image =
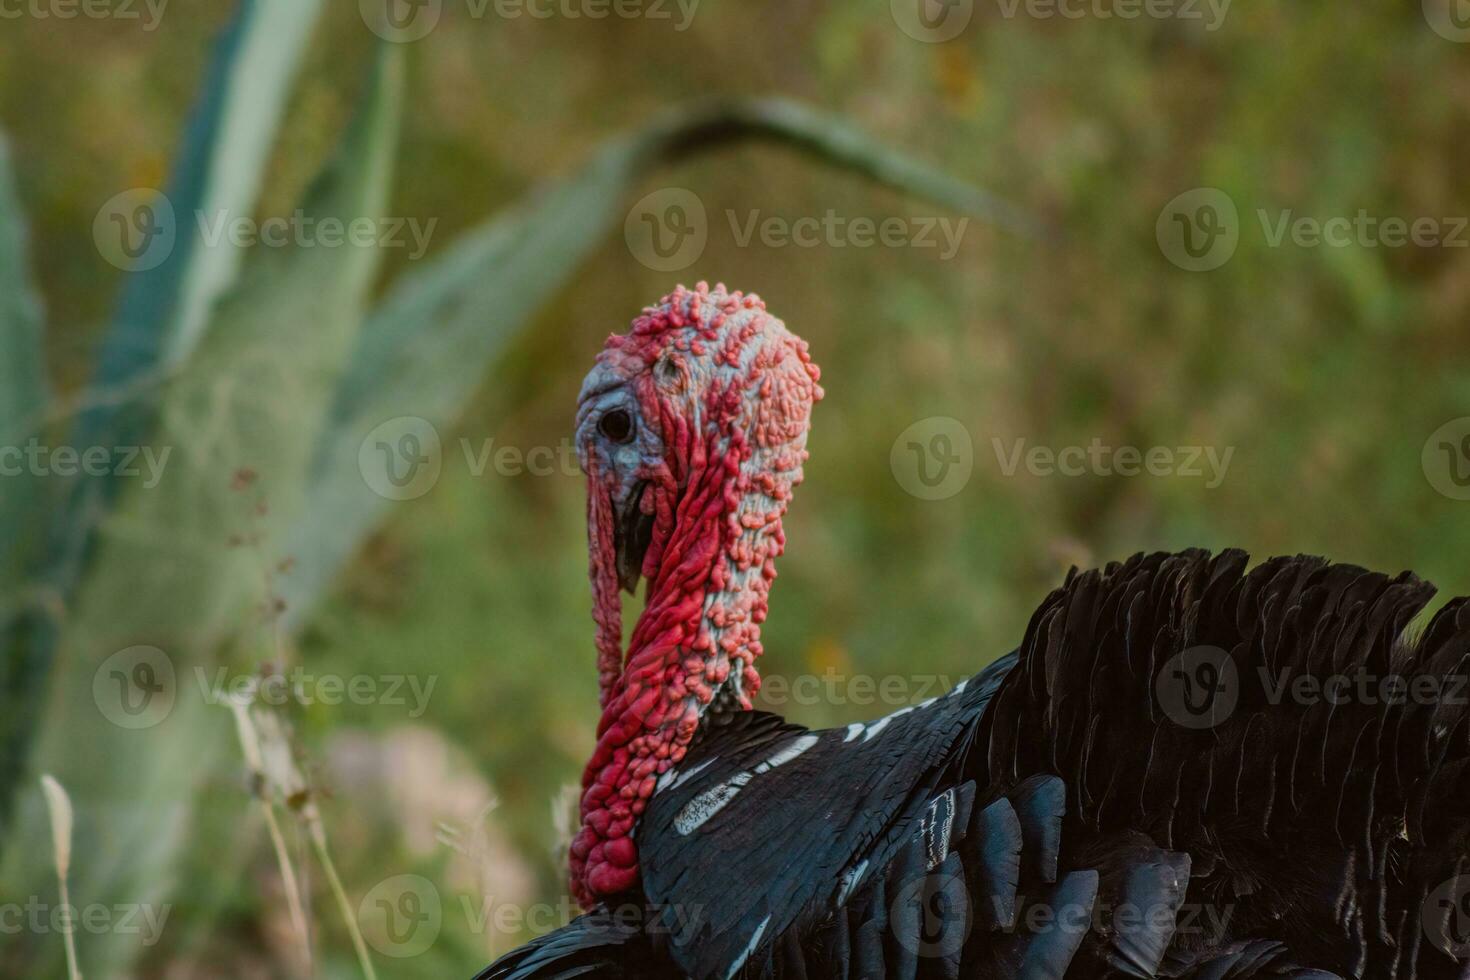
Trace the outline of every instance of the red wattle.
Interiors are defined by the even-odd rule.
[[[588,462],[589,561],[603,710],[596,746],[583,774],[582,825],[569,850],[573,892],[584,907],[632,888],[639,881],[635,822],[656,790],[657,778],[681,761],[717,688],[738,678],[734,702],[747,709],[760,681],[754,666],[776,558],[784,548],[781,520],[801,473],[811,406],[820,397],[819,374],[803,342],[767,313],[760,299],[700,283],[694,291],[681,287],[636,319],[627,335],[610,337],[599,360],[602,370],[616,372],[637,399],[639,416],[662,440],[662,459],[646,461],[636,476],[648,484],[637,506],[655,519],[642,571],[649,584],[645,606],[622,655],[621,610],[614,538],[616,478]]]

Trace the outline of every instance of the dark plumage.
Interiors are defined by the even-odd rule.
[[[763,712],[708,712],[683,761],[661,779],[637,830],[643,882],[618,901],[646,911],[636,922],[596,912],[504,958],[480,977],[946,977],[1443,978],[1466,976],[1456,879],[1470,847],[1470,728],[1460,681],[1470,649],[1470,604],[1452,600],[1415,637],[1405,632],[1435,590],[1410,574],[1390,577],[1306,557],[1274,559],[1248,571],[1245,553],[1147,555],[1070,577],[1036,610],[1019,649],[945,697],[867,725],[812,733]],[[1299,677],[1403,677],[1435,695],[1315,697]]]
[[[1441,609],[1416,638],[1404,630],[1435,594],[1432,586],[1407,573],[1394,578],[1313,558],[1274,559],[1248,571],[1244,552],[1141,556],[1102,572],[1074,576],[1035,613],[1017,664],[981,723],[990,784],[999,791],[1040,770],[1059,774],[1068,786],[1067,861],[1102,862],[1139,839],[1188,857],[1188,902],[1232,913],[1225,938],[1177,935],[1169,951],[1172,964],[1192,964],[1244,940],[1276,940],[1295,961],[1346,977],[1457,977],[1462,965],[1436,945],[1465,954],[1464,942],[1422,915],[1431,892],[1455,878],[1467,851],[1470,745],[1463,680],[1470,647],[1470,605],[1458,598]],[[1215,723],[1193,728],[1185,705],[1191,668],[1195,679],[1220,679]],[[1127,974],[1147,976],[1158,958],[1144,955],[1125,970],[1116,943],[1109,961]],[[1330,690],[1334,676],[1352,681],[1355,691]],[[1192,667],[1178,654],[1204,648]],[[1406,682],[1400,695],[1383,680],[1398,677]]]

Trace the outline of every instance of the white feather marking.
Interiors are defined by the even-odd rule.
[[[734,976],[743,966],[757,946],[765,930],[770,922],[771,916],[768,915],[755,930],[745,948],[732,964],[726,974],[726,980]]]
[[[844,905],[862,879],[868,867],[869,860],[865,858],[857,865],[844,872],[841,879],[841,886],[837,902],[838,906]]]
[[[765,764],[772,768],[777,767],[798,757],[817,744],[820,737],[811,733],[795,739],[770,757]]]
[[[885,717],[866,727],[863,737],[863,742],[868,742],[882,732],[892,720],[888,717]]]
[[[680,835],[686,836],[701,826],[726,806],[752,778],[751,772],[741,772],[722,783],[700,794],[686,804],[675,817],[675,828]]]
[[[950,691],[950,695],[958,695],[964,691],[968,683],[968,678],[961,681]]]
[[[940,864],[948,854],[955,812],[956,800],[955,791],[951,789],[932,800],[922,821],[919,835],[924,844],[927,858],[927,870],[932,870]]]
[[[898,710],[876,721],[868,726],[864,734],[864,742],[870,741],[879,734],[894,720],[915,710],[912,705]]]
[[[848,725],[844,742],[851,742],[864,732],[866,725],[862,723],[853,723]]]
[[[674,789],[684,784],[717,761],[717,757],[712,757],[687,770],[679,772],[676,768],[672,768],[661,776],[656,787],[656,792],[661,792],[667,789]]]

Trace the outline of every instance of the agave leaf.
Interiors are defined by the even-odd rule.
[[[99,603],[125,601],[106,615],[114,629],[206,651],[235,625],[250,596],[263,600],[263,576],[291,550],[279,534],[288,516],[298,511],[315,443],[359,331],[382,253],[378,245],[310,245],[297,249],[265,249],[234,292],[226,296],[187,370],[170,379],[164,390],[152,445],[169,455],[158,487],[136,486],[101,530],[98,557],[83,594]],[[368,221],[377,229],[385,216],[401,107],[402,64],[399,49],[384,45],[368,99],[329,170],[316,183],[302,209],[306,229]],[[136,567],[149,568],[150,596],[128,595],[125,581]]]
[[[522,205],[470,233],[418,271],[403,277],[368,321],[319,448],[318,466],[303,515],[290,535],[297,566],[289,585],[288,625],[300,626],[327,584],[383,514],[390,500],[364,475],[363,454],[372,455],[374,432],[391,420],[412,416],[438,428],[452,423],[495,358],[623,217],[626,198],[651,168],[686,155],[743,140],[765,139],[789,145],[827,164],[858,173],[884,185],[1023,234],[1040,234],[1041,227],[1024,213],[974,187],[877,142],[837,118],[783,99],[712,103],[678,110],[639,132],[611,140],[578,173],[548,187]]]
[[[5,472],[0,472],[0,746],[18,746],[34,721],[37,707],[28,696],[41,669],[21,642],[6,642],[8,627],[23,612],[45,604],[45,600],[27,579],[28,562],[33,558],[45,517],[44,479],[22,468],[18,473],[14,452],[39,433],[49,394],[42,341],[44,328],[41,304],[32,286],[27,266],[26,229],[15,190],[6,142],[0,137],[0,451]],[[0,827],[4,822],[5,801],[20,779],[20,762],[17,753],[0,752]]]
[[[255,206],[273,140],[306,46],[321,9],[321,0],[249,0],[241,6],[237,33],[226,42],[236,45],[236,56],[215,61],[222,77],[207,90],[222,104],[219,113],[205,112],[196,122],[199,139],[189,139],[190,151],[201,154],[197,163],[187,155],[179,160],[180,178],[173,192],[175,205],[194,206],[205,215],[249,215]],[[210,306],[233,285],[243,250],[224,241],[204,247],[195,225],[184,237],[186,274],[180,278],[177,304],[166,330],[165,362],[178,362],[185,358],[204,334]]]
[[[209,307],[233,285],[243,250],[225,238],[207,245],[198,227],[198,218],[211,219],[222,213],[237,217],[252,215],[276,132],[312,29],[320,14],[321,0],[242,0],[232,23],[219,38],[202,99],[195,110],[167,192],[178,226],[176,243],[168,259],[154,269],[134,273],[129,278],[117,316],[114,350],[140,358],[147,352],[175,364],[187,356],[204,332]],[[103,360],[101,383],[127,382],[116,371],[127,362]]]
[[[221,34],[164,196],[173,217],[173,246],[160,264],[128,273],[115,318],[103,343],[91,388],[95,403],[78,417],[76,445],[140,445],[146,438],[152,423],[146,396],[163,376],[184,362],[202,337],[211,307],[235,282],[242,251],[225,236],[207,243],[199,222],[216,222],[220,215],[240,217],[254,214],[267,159],[312,29],[320,14],[322,0],[241,0],[232,21]],[[116,478],[99,477],[80,480],[59,521],[53,556],[53,579],[67,592],[79,574],[98,520],[106,513],[119,488]]]
[[[240,612],[267,598],[266,576],[275,563],[280,529],[299,500],[318,430],[362,319],[382,254],[378,245],[317,245],[288,250],[262,250],[248,265],[238,287],[225,297],[185,371],[169,379],[159,395],[158,431],[148,445],[171,451],[156,486],[135,479],[99,532],[98,549],[67,627],[33,764],[64,779],[78,806],[78,829],[72,870],[76,893],[101,902],[163,902],[177,857],[186,846],[199,780],[229,747],[229,715],[212,703],[210,659],[223,637],[241,628]],[[385,217],[402,108],[402,50],[385,43],[362,106],[329,168],[318,178],[301,210],[312,222],[379,220]],[[172,704],[165,717],[147,728],[120,730],[107,715],[121,693],[100,668],[109,655],[137,644],[155,646],[153,679],[172,672]],[[137,938],[108,936],[89,943],[88,960],[108,964],[98,975],[121,975]],[[42,870],[30,853],[11,853],[3,892],[30,895]],[[32,812],[21,811],[17,839],[38,839]],[[230,547],[234,534],[259,537],[253,547]],[[54,969],[37,969],[29,975],[56,975]]]
[[[50,394],[42,344],[44,327],[41,306],[31,283],[27,260],[27,232],[13,182],[7,142],[0,136],[0,450],[21,448],[38,430]],[[9,453],[0,462],[0,537],[0,607],[16,602],[23,589],[23,563],[35,528],[39,526],[39,482],[27,472],[14,473],[16,462]]]
[[[173,215],[173,246],[160,265],[128,273],[115,318],[103,342],[93,380],[68,443],[77,448],[144,446],[151,428],[151,404],[145,396],[170,364],[180,363],[198,341],[209,307],[234,280],[240,253],[226,240],[206,247],[195,216],[250,215],[254,210],[267,157],[308,36],[320,12],[321,0],[241,0],[231,24],[223,30],[165,194]],[[48,534],[44,557],[14,546],[0,560],[0,586],[15,584],[8,577],[28,572],[25,588],[8,589],[0,602],[0,643],[7,652],[0,680],[10,702],[0,707],[7,721],[0,728],[0,827],[7,822],[18,771],[28,749],[28,732],[60,634],[54,619],[31,604],[6,606],[20,596],[52,596],[60,603],[69,600],[89,556],[96,528],[116,499],[120,481],[110,473],[78,476],[59,496],[50,520],[41,520],[17,491],[14,513],[23,513],[33,534]],[[8,388],[9,353],[17,354],[16,367],[27,364],[24,351],[1,348],[0,388]],[[24,385],[13,390],[17,402],[34,401],[37,392]],[[0,533],[8,532],[10,506],[0,499]],[[13,421],[0,409],[0,445]],[[0,305],[27,292],[12,293],[0,282]],[[0,328],[0,334],[23,339],[26,328]],[[0,392],[0,407],[12,392]]]

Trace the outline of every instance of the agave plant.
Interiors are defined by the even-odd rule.
[[[299,630],[326,586],[383,516],[388,501],[365,483],[357,459],[364,437],[385,420],[410,414],[437,426],[451,424],[497,356],[620,221],[631,193],[652,169],[684,155],[751,138],[783,142],[819,160],[964,213],[1018,226],[1025,220],[978,190],[888,149],[833,118],[784,100],[706,103],[678,109],[606,144],[587,162],[400,276],[374,308],[381,256],[378,247],[246,250],[225,240],[210,242],[181,219],[172,251],[156,267],[129,273],[87,390],[59,400],[45,380],[42,310],[28,276],[23,218],[8,159],[0,143],[0,447],[45,435],[75,446],[151,446],[170,451],[168,467],[154,487],[104,474],[57,481],[7,477],[0,495],[0,862],[5,894],[41,894],[56,873],[46,857],[46,815],[32,774],[54,772],[72,794],[78,813],[69,876],[77,902],[166,902],[197,823],[199,784],[209,770],[232,765],[230,717],[182,694],[186,673],[227,659],[275,558],[290,554],[295,567],[272,584],[282,630]],[[321,11],[321,0],[243,0],[221,37],[164,196],[176,216],[253,213],[293,80]],[[337,152],[300,205],[313,220],[386,217],[403,101],[405,47],[384,42]],[[119,728],[98,705],[99,667],[115,653],[141,644],[163,652],[172,707],[157,725]],[[115,933],[82,937],[82,971],[115,976],[137,958],[136,937]],[[59,975],[64,949],[44,936],[27,936],[2,954],[23,975]],[[253,548],[229,547],[246,527]],[[238,493],[242,473],[254,490]]]

